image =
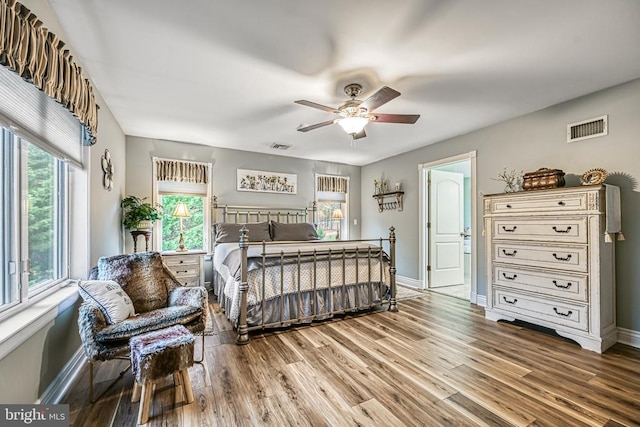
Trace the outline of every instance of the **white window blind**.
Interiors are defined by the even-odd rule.
[[[82,167],[83,158],[82,137],[82,125],[76,117],[52,98],[5,67],[0,67],[0,121],[17,134],[24,137],[60,158],[71,162],[78,166]]]

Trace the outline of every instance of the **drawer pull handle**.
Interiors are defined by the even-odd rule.
[[[555,259],[559,261],[563,261],[565,262],[570,261],[570,260],[572,256],[573,255],[569,254],[565,257],[560,257],[555,253],[552,254]]]
[[[517,274],[513,274],[513,276],[508,276],[507,274],[503,272],[504,273],[502,273],[505,279],[510,280],[515,280],[517,278]]]
[[[502,251],[505,256],[508,256],[513,257],[517,254],[517,250],[513,250],[513,252],[507,252],[504,248]]]
[[[184,260],[180,260],[179,262],[180,264],[184,263]]]
[[[555,226],[552,227],[552,228],[555,232],[560,233],[567,233],[573,228],[570,226],[566,226],[568,227],[564,230],[559,229]]]
[[[563,289],[569,289],[572,285],[572,283],[571,282],[567,282],[567,284],[565,285],[558,284],[556,280],[553,280],[552,283],[557,287]]]
[[[189,271],[187,270],[176,270],[176,272],[177,274],[182,273],[186,273]]]
[[[572,315],[572,311],[571,310],[567,310],[569,311],[565,313],[558,311],[558,310],[555,306],[553,309],[556,314],[560,316],[567,317],[568,317]]]
[[[515,298],[511,301],[506,298],[506,296],[503,296],[503,300],[507,303],[512,305],[517,303],[517,298]]]
[[[508,205],[507,203],[506,208],[510,208],[509,209],[513,207],[509,204]]]
[[[513,228],[507,228],[504,226],[502,226],[503,230],[506,232],[514,232],[517,228],[517,226],[513,226]]]
[[[558,204],[560,206],[565,206],[565,202],[561,201],[559,201]]]

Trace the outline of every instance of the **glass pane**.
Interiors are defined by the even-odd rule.
[[[30,288],[44,281],[55,279],[56,229],[56,208],[57,204],[55,198],[56,193],[55,172],[56,159],[52,156],[35,145],[29,144],[28,149],[27,172],[28,198],[28,257],[31,263],[29,281]]]
[[[184,202],[188,209],[190,217],[182,219],[182,224],[184,243],[187,250],[204,250],[204,205],[205,197],[197,196],[175,195],[162,195],[161,199],[164,215],[162,221],[162,250],[164,251],[177,249],[179,245],[180,227],[180,219],[172,216],[178,202]]]
[[[344,234],[342,230],[342,223],[346,220],[344,219],[334,218],[334,213],[338,208],[344,213],[343,203],[323,201],[324,202],[317,202],[318,232],[319,237],[323,240],[336,240],[340,238],[344,238]]]

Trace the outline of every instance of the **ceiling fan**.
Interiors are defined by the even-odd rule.
[[[297,100],[295,103],[330,112],[340,115],[342,117],[335,119],[326,121],[311,125],[298,127],[298,131],[305,132],[335,123],[339,124],[347,134],[351,135],[354,140],[366,137],[364,128],[367,123],[372,122],[391,123],[414,124],[421,115],[395,114],[387,114],[373,113],[374,110],[386,103],[401,95],[395,90],[385,86],[363,101],[356,99],[362,90],[362,85],[355,83],[345,85],[344,92],[352,98],[346,101],[336,108],[326,106],[305,100]]]

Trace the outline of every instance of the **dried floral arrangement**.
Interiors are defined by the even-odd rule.
[[[505,187],[504,192],[517,192],[522,190],[523,176],[524,174],[522,170],[518,171],[514,170],[508,171],[506,167],[504,167],[503,171],[498,174],[498,178],[493,178],[491,179],[505,183]]]

